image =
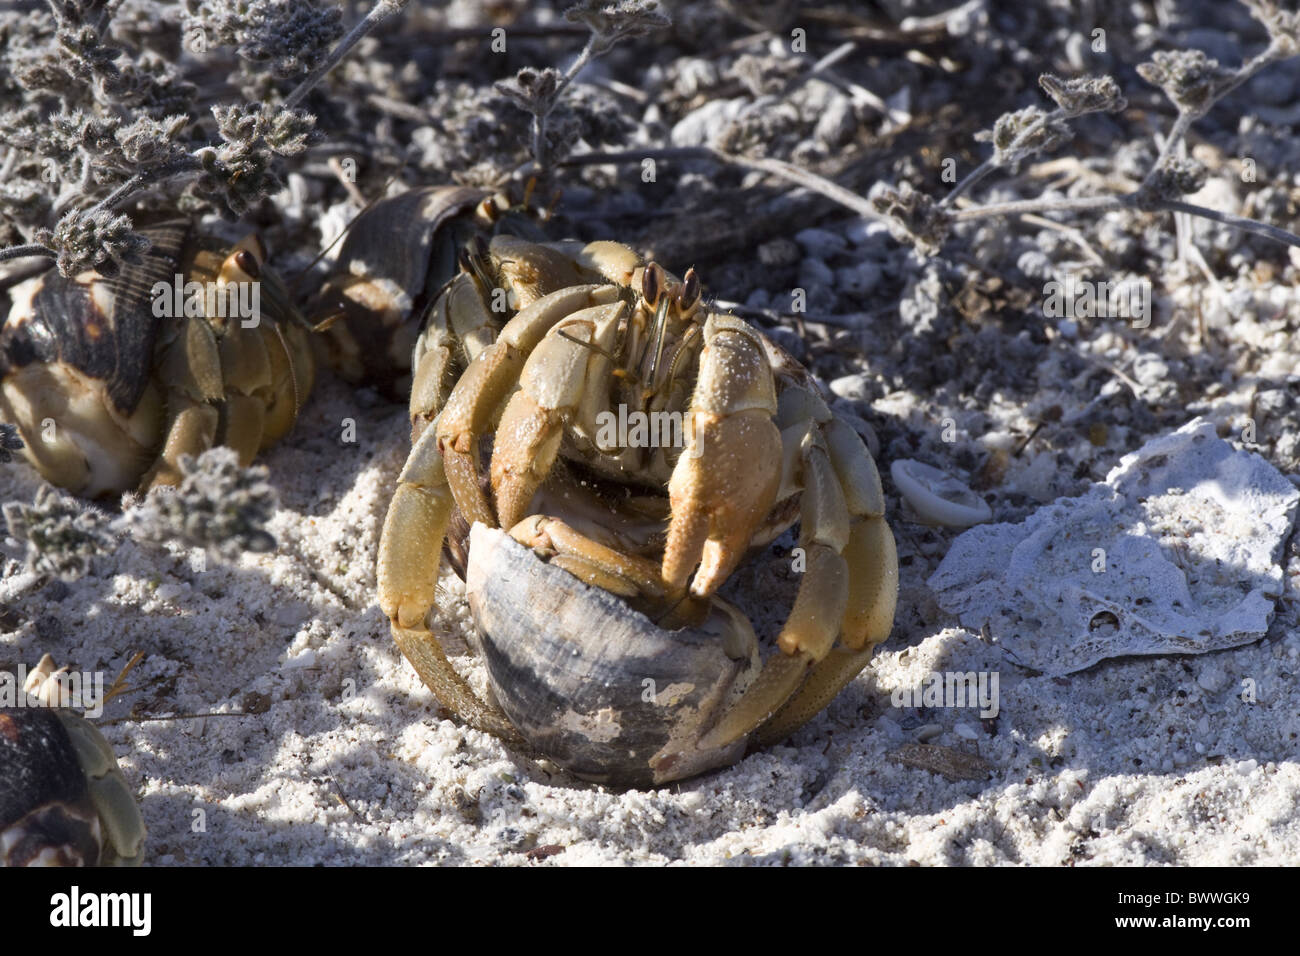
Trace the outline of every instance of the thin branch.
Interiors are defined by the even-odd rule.
[[[1271,63],[1288,58],[1274,39],[1265,50],[1239,68],[1236,74],[1217,88],[1202,107],[1194,111],[1181,109],[1144,181],[1149,182],[1183,139],[1194,122],[1205,116],[1220,101]]]
[[[993,155],[986,159],[954,186],[950,192],[939,201],[941,206],[951,205],[957,199],[993,171],[1004,166],[1003,160],[999,158],[999,154],[996,150]],[[1048,124],[1069,117],[1065,111],[1059,108],[1043,115],[1019,133],[1016,137],[1016,142],[1026,142]],[[1014,142],[1006,152],[1011,152],[1015,146]]]
[[[589,151],[578,154],[571,154],[559,162],[560,166],[615,165],[640,163],[645,159],[666,160],[719,160],[718,154],[706,147],[648,147],[643,149],[608,151]]]
[[[583,48],[559,80],[546,108],[533,113],[532,150],[536,168],[544,173],[549,169],[549,157],[545,138],[547,120],[558,104],[564,91],[573,81],[578,74],[595,56],[594,48],[597,41],[597,34],[592,33]]]
[[[742,157],[716,150],[709,151],[721,161],[742,167],[773,174],[818,193],[837,202],[865,218],[888,223],[888,218],[879,213],[869,200],[821,176],[789,163],[775,159]]]
[[[408,0],[380,0],[367,14],[319,64],[313,68],[299,85],[283,102],[282,109],[289,110],[295,108],[351,50],[362,39],[379,25],[403,9]]]
[[[1159,152],[1144,180],[1144,184],[1150,181],[1155,174],[1172,154],[1174,150],[1183,139],[1197,118],[1190,112],[1182,111],[1178,115],[1168,134],[1161,145]]]
[[[57,252],[41,244],[35,243],[0,249],[0,261],[31,257],[57,258]]]
[[[199,168],[202,164],[195,156],[189,155],[154,169],[138,173],[117,187],[108,195],[94,205],[88,212],[111,210],[145,189]]]
[[[783,161],[774,159],[744,157],[708,147],[663,147],[620,151],[593,151],[570,156],[560,162],[561,166],[638,164],[647,159],[668,160],[709,160],[775,175],[825,196],[866,218],[884,222],[889,220],[877,211],[869,200],[813,172]]]
[[[1162,200],[1154,206],[1157,210],[1179,213],[1184,213],[1217,222],[1244,231],[1265,237],[1300,249],[1300,236],[1275,226],[1252,219],[1222,212],[1194,204],[1172,200]]]
[[[1105,211],[1133,206],[1129,196],[1092,196],[1061,199],[1049,199],[1041,198],[984,205],[973,205],[953,213],[953,221],[962,222],[1001,216],[1014,216],[1029,213],[1095,211]]]

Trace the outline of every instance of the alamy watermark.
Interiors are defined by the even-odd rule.
[[[197,317],[238,319],[243,328],[254,328],[260,324],[260,282],[256,280],[223,283],[211,282],[185,281],[184,274],[176,273],[171,282],[159,280],[151,289],[153,314],[158,317]]]
[[[52,672],[41,666],[29,671],[25,665],[19,664],[16,672],[0,671],[0,709],[22,707],[70,707],[85,711],[86,716],[93,719],[102,716],[105,691],[104,672],[77,672],[64,668]]]
[[[981,719],[991,719],[999,714],[999,673],[995,671],[933,672],[926,675],[919,684],[913,687],[895,687],[891,693],[891,703],[896,708],[926,707],[931,708],[973,709],[978,707]]]
[[[697,431],[692,414],[675,411],[646,412],[639,410],[629,410],[625,404],[620,404],[616,411],[606,410],[596,414],[597,435],[596,439],[597,446],[603,449],[620,448],[682,448],[685,457],[699,457],[702,452],[702,443],[697,440]]]
[[[1142,329],[1149,327],[1151,320],[1151,282],[1144,278],[1117,282],[1084,280],[1069,272],[1063,281],[1051,279],[1044,286],[1043,312],[1047,317],[1069,319],[1118,318],[1130,321],[1133,328]]]

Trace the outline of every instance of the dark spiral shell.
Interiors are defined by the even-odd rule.
[[[585,584],[562,569],[549,564],[499,530],[477,525],[471,530],[466,590],[478,630],[477,642],[497,701],[513,724],[536,749],[580,778],[616,786],[649,788],[734,763],[744,754],[746,738],[722,748],[699,750],[698,741],[759,671],[758,649],[748,623],[719,609],[700,627],[668,632],[609,593]]]

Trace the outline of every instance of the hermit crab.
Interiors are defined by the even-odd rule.
[[[410,404],[413,444],[385,519],[378,559],[378,598],[400,649],[441,702],[466,723],[543,756],[583,778],[623,786],[654,786],[735,762],[749,745],[778,741],[824,708],[860,670],[891,630],[897,591],[897,560],[876,465],[857,433],[830,413],[811,375],[756,328],[708,307],[693,269],[679,279],[614,241],[541,243],[502,235],[471,242],[459,272],[436,297],[415,346]],[[776,647],[763,654],[747,616],[716,593],[751,549],[771,542],[797,522],[804,574]],[[491,692],[485,700],[452,668],[430,626],[444,541],[453,566],[463,575]],[[490,465],[480,461],[491,438]]]
[[[405,401],[409,397],[412,349],[426,313],[447,282],[458,272],[460,252],[472,237],[489,237],[501,229],[541,239],[533,218],[527,213],[528,195],[515,204],[504,191],[470,186],[455,185],[418,188],[373,203],[351,223],[340,246],[332,276],[304,308],[311,326],[323,333],[315,340],[324,360],[349,382],[373,384],[395,401]]]
[[[235,448],[243,464],[290,429],[314,381],[314,362],[306,327],[280,279],[264,265],[267,252],[255,236],[232,245],[200,235],[185,221],[168,221],[140,230],[152,243],[141,259],[108,278],[90,270],[70,279],[51,271],[10,288],[11,307],[0,333],[0,420],[18,427],[28,459],[46,479],[81,496],[95,497],[179,482],[179,456],[196,455],[216,444]]]
[[[76,713],[61,695],[52,659],[47,654],[25,681],[23,706],[0,708],[0,858],[0,866],[60,866],[139,865],[146,833],[141,814],[107,741],[88,719]]]

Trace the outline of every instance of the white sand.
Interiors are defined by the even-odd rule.
[[[0,665],[32,664],[46,650],[78,669],[115,673],[133,650],[147,654],[133,678],[147,688],[109,705],[105,729],[142,801],[152,864],[529,863],[528,849],[557,848],[531,860],[548,864],[722,862],[903,864],[1280,864],[1300,861],[1300,765],[1296,758],[1300,719],[1299,558],[1290,558],[1287,595],[1266,639],[1252,646],[1198,657],[1162,657],[1109,662],[1064,680],[1028,676],[967,630],[902,627],[853,686],[789,742],[720,772],[658,791],[621,793],[583,784],[518,759],[494,739],[437,717],[436,704],[393,646],[373,598],[373,559],[388,496],[406,449],[404,412],[326,380],[288,441],[264,458],[283,501],[273,527],[281,551],[195,572],[192,554],[125,545],[56,602],[11,563],[0,597],[22,622],[0,638]],[[930,670],[996,670],[1002,707],[991,736],[972,710],[899,711],[890,706],[890,690],[919,683]],[[991,780],[958,782],[895,762],[889,754],[919,736],[934,744],[978,753],[993,766]],[[2,499],[29,499],[37,481],[24,465],[0,472]],[[924,560],[903,568],[902,607],[927,603]],[[134,720],[131,707],[146,715],[220,713],[234,716]],[[356,418],[357,445],[337,444],[344,417]],[[896,519],[903,558],[916,552],[910,527]],[[458,662],[481,684],[482,667],[465,655]],[[1240,700],[1246,679],[1255,681],[1257,704]],[[465,627],[464,605],[451,609]]]

